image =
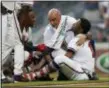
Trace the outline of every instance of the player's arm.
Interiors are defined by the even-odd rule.
[[[87,35],[83,34],[79,34],[78,37],[80,38],[76,43],[79,47],[81,45],[87,40],[91,40],[92,38],[92,34],[90,33],[86,34]]]
[[[75,53],[73,50],[68,49],[65,55],[66,56],[69,58],[72,58]]]
[[[76,37],[70,41],[67,48],[68,48],[66,54],[64,55],[70,58],[72,58],[76,52],[80,49],[81,46],[79,46],[75,43],[81,38],[77,37]]]

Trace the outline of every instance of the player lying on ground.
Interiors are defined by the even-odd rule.
[[[31,72],[27,74],[23,74],[24,79],[25,78],[28,78],[30,80],[34,80],[35,78],[39,78],[44,76],[50,73],[55,71],[59,71],[59,70],[70,80],[88,80],[93,79],[93,76],[92,75],[94,71],[95,60],[94,55],[94,50],[92,45],[89,40],[85,41],[81,46],[77,46],[76,42],[78,41],[80,37],[78,36],[81,34],[87,34],[87,33],[90,29],[91,26],[89,21],[86,19],[82,18],[80,19],[73,25],[73,29],[75,34],[75,38],[74,38],[70,41],[68,45],[66,54],[64,55],[60,55],[56,56],[56,58],[47,65],[40,69],[39,71]]]

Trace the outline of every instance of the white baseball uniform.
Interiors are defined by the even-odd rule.
[[[1,36],[0,37],[0,56],[3,57],[1,56],[2,50],[2,46],[4,42],[7,30],[7,16],[10,14],[4,14],[6,15],[1,15],[2,19],[1,23],[2,27],[2,30],[0,32]],[[4,74],[2,72],[2,78],[5,78]],[[1,62],[1,58],[0,60]]]
[[[64,63],[73,69],[72,72],[73,72],[75,76],[71,77],[71,79],[76,80],[85,80],[89,79],[87,75],[86,74],[85,72],[84,74],[84,70],[86,70],[90,73],[94,72],[94,63],[95,63],[92,53],[93,55],[92,48],[90,46],[90,42],[89,40],[85,42],[85,43],[80,46],[77,46],[76,42],[79,40],[79,36],[78,38],[77,36],[71,40],[68,45],[68,50],[71,50],[76,53],[74,55],[72,58],[69,58],[65,56],[61,55],[56,57],[54,61],[58,64]]]
[[[52,53],[52,55],[55,59],[56,56],[61,54],[65,54],[65,52],[62,48],[61,50],[61,46],[64,40],[68,43],[74,36],[73,32],[69,31],[69,28],[70,30],[74,22],[75,24],[76,20],[76,19],[72,17],[63,15],[62,14],[60,23],[57,29],[53,27],[49,24],[47,26],[44,33],[44,44],[47,45],[47,46],[55,49]]]
[[[20,39],[22,39],[23,34],[22,35],[21,30],[19,24],[19,23],[16,16],[17,16],[15,12],[11,14],[8,14],[7,16],[7,20],[6,18],[7,24],[6,22],[6,27],[2,28],[2,30],[8,30],[4,33],[7,33],[4,35],[6,35],[3,40],[4,40],[2,43],[2,65],[6,62],[9,56],[13,49],[14,49],[14,73],[15,75],[19,75],[23,72],[22,69],[22,68],[24,64],[25,55],[27,55],[29,55],[29,53],[27,54],[27,51],[26,53],[26,54],[25,54],[24,49],[24,47]],[[26,37],[27,35],[29,38],[30,32],[28,36],[26,33]],[[23,32],[25,35],[25,31]],[[4,23],[4,21],[1,22]],[[3,27],[3,24],[2,25]]]

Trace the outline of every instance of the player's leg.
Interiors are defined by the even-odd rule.
[[[40,69],[40,70],[32,72],[25,74],[23,74],[23,77],[31,81],[31,80],[35,80],[46,76],[47,75],[52,72],[54,72],[58,70],[58,65],[53,61],[52,61],[48,64],[47,64]]]
[[[62,49],[57,49],[59,50],[54,50],[53,52],[48,54],[48,55],[43,56],[43,59],[42,57],[38,64],[36,64],[36,66],[32,69],[35,71],[40,70],[42,66],[43,66],[47,63],[51,62],[55,57],[62,54],[63,56],[65,53],[66,52]]]
[[[23,72],[25,73],[26,72],[30,72],[31,71],[31,67],[30,66],[32,62],[32,54],[30,52],[26,51],[24,51],[24,61]]]
[[[29,81],[25,79],[23,79],[22,75],[23,71],[22,67],[23,69],[25,56],[24,53],[24,49],[23,45],[16,45],[14,51],[14,55],[15,53],[14,58],[14,78],[15,82],[18,81]]]
[[[60,50],[54,50],[52,53],[53,58],[54,58],[60,55],[65,55],[66,51],[62,49],[58,49]],[[62,72],[58,71],[58,78],[56,79],[61,80],[67,80],[67,79]]]
[[[1,62],[2,66],[1,75],[2,83],[7,83],[12,82],[6,78],[3,72],[4,68],[3,70],[3,66],[7,61],[12,50],[12,47],[7,44],[7,45],[2,44],[2,53],[0,53],[2,55],[0,55],[2,58],[1,57],[2,63]]]
[[[66,51],[62,49],[57,49],[59,50],[54,50],[52,53],[52,57],[54,58],[60,55],[65,55]]]
[[[29,72],[37,70],[38,69],[39,70],[41,68],[42,64],[42,60],[44,60],[45,62],[45,59],[41,59],[41,61],[38,63],[35,59],[34,55],[33,55],[31,51],[31,53],[27,51],[24,51],[24,57],[25,55],[24,62],[24,67],[23,71],[25,72]],[[35,62],[34,63],[34,61],[35,61]],[[44,63],[44,62],[43,61],[43,63]],[[36,64],[37,63],[39,64]],[[36,70],[34,70],[34,69],[35,69]]]
[[[57,65],[58,63],[60,71],[70,80],[88,80],[88,76],[86,75],[82,69],[80,64],[77,62],[72,60],[65,56],[57,56],[54,61],[56,62]]]
[[[30,74],[24,74],[23,76],[28,79],[30,80],[34,80],[35,76],[36,78],[40,78],[50,73],[51,72],[53,72],[59,70],[70,80],[88,80],[88,76],[85,74],[80,65],[81,64],[76,63],[78,62],[73,61],[65,56],[58,56],[53,60],[55,61],[53,61],[39,70],[39,71],[28,73]]]

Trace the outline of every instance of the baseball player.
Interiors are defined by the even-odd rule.
[[[3,57],[1,56],[2,50],[3,47],[2,46],[4,43],[7,30],[7,19],[8,15],[12,13],[13,12],[9,10],[7,11],[6,9],[1,2],[1,13],[2,15],[1,16],[2,20],[1,18],[2,21],[1,22],[2,26],[2,30],[0,32],[1,36],[0,37],[0,47],[1,45],[0,50],[1,51],[0,56]],[[3,73],[2,74],[2,79],[6,78],[5,77]],[[1,72],[3,72],[2,70]],[[1,60],[1,59],[0,58],[0,60]]]
[[[30,34],[31,30],[30,27],[33,27],[33,25],[35,21],[35,15],[31,7],[27,5],[24,5],[18,12],[17,14],[16,11],[17,10],[12,10],[12,13],[8,15],[7,20],[7,31],[6,35],[5,40],[2,46],[2,66],[5,62],[6,63],[7,60],[9,56],[13,49],[14,51],[14,80],[17,81],[28,81],[25,79],[22,79],[24,78],[20,75],[23,73],[22,68],[24,64],[24,60],[27,59],[28,55],[29,57],[29,53],[24,51],[24,41],[30,41],[29,37],[30,39],[31,37],[30,38],[31,32]],[[3,83],[7,82],[7,81],[6,77],[3,77],[2,75],[2,82],[5,82]],[[6,8],[7,6],[9,3],[7,5],[5,4],[4,4]],[[12,2],[11,5],[13,5]]]

